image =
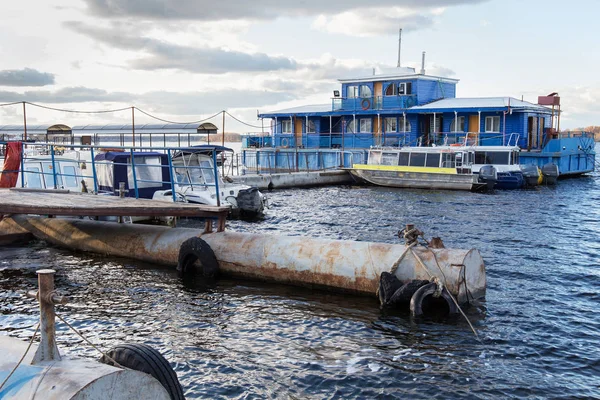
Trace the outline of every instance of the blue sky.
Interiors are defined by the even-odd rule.
[[[0,16],[0,50],[3,60],[0,72],[0,102],[29,101],[59,108],[94,110],[119,108],[135,105],[162,118],[182,122],[195,121],[223,109],[255,125],[257,110],[266,111],[306,104],[328,103],[331,91],[339,86],[335,78],[397,64],[397,27],[403,27],[402,66],[420,67],[421,51],[427,51],[427,72],[460,79],[457,89],[457,97],[511,96],[531,101],[556,90],[561,95],[564,113],[561,126],[568,129],[600,123],[600,80],[596,71],[600,61],[597,42],[600,30],[596,22],[600,9],[599,1],[506,0],[380,0],[376,3],[350,0],[288,2],[275,0],[222,0],[218,2],[190,0],[64,0],[59,8],[41,0],[25,0],[3,4]],[[28,123],[128,123],[130,112],[87,116],[29,108]],[[22,123],[21,107],[0,107],[0,124]],[[255,130],[230,121],[227,130],[242,132]],[[135,122],[153,122],[140,114]]]

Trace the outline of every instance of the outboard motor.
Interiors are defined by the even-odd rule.
[[[559,170],[557,165],[552,163],[547,163],[549,164],[545,164],[542,168],[543,182],[548,185],[555,185],[557,182],[558,176],[560,175]]]
[[[480,167],[478,181],[486,184],[488,190],[492,190],[496,184],[498,179],[497,176],[497,172],[496,168],[492,165],[485,165]]]
[[[238,192],[237,199],[237,205],[239,209],[241,215],[251,217],[256,216],[260,214],[264,211],[264,198],[263,196],[256,187],[251,187],[247,189],[243,189]]]
[[[529,164],[525,165],[519,165],[522,172],[523,176],[525,180],[525,185],[531,187],[539,185],[539,180],[540,174],[539,169],[536,165]]]

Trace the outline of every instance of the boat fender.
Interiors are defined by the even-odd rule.
[[[440,293],[437,282],[431,282],[419,288],[413,295],[410,301],[410,307],[411,315],[416,316],[422,316],[424,313],[424,304],[429,297],[435,297],[436,292]],[[450,294],[446,288],[443,286],[439,298],[443,299],[447,303],[448,309],[448,314],[450,315],[460,313]]]
[[[185,399],[181,385],[175,372],[166,359],[155,349],[147,345],[135,343],[137,344],[121,344],[116,346],[106,353],[100,360],[102,363],[118,367],[120,366],[151,375],[161,383],[168,393],[171,399],[176,400],[183,400]],[[113,358],[109,360],[106,356]],[[120,365],[115,365],[114,361]]]
[[[361,107],[363,110],[367,110],[371,108],[371,104],[369,99],[365,98],[361,101]]]
[[[404,284],[394,275],[388,272],[383,272],[380,277],[380,284],[378,294],[381,306],[391,307],[395,307],[403,305],[408,305],[415,292],[421,287],[429,283],[427,280],[412,280]]]
[[[217,278],[219,271],[219,266],[215,255],[213,251],[205,241],[198,237],[192,237],[181,244],[179,251],[177,269],[178,273],[181,277],[192,274],[197,274],[207,278]]]

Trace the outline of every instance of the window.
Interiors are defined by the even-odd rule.
[[[397,118],[393,117],[386,117],[384,120],[384,132],[397,132]]]
[[[353,119],[348,121],[347,120],[346,131],[348,133],[355,133],[356,131],[355,120]]]
[[[439,167],[441,157],[441,153],[431,153],[427,154],[426,162],[426,166],[429,167]]]
[[[368,98],[372,97],[372,93],[371,88],[367,85],[361,85],[360,88],[360,97],[363,98]]]
[[[63,179],[67,188],[77,188],[78,184],[76,174],[76,170],[74,166],[65,166],[63,165],[62,169],[64,174]]]
[[[452,122],[450,128],[450,132],[465,132],[465,118],[464,116],[460,116],[459,118],[458,116],[458,129],[456,129],[456,118],[452,120]]]
[[[485,132],[500,132],[500,117],[498,116],[489,116],[485,118]]]
[[[475,164],[488,164],[505,165],[509,165],[509,158],[510,152],[475,152]]]
[[[401,152],[400,154],[399,152],[399,158],[398,165],[401,166],[408,166],[409,159],[409,155],[410,153]]]
[[[398,85],[398,95],[404,95],[406,91],[406,85],[405,83],[401,83],[399,84]]]
[[[40,168],[36,167],[27,167],[26,169],[25,178],[27,187],[32,188],[43,188],[40,171]]]
[[[316,133],[315,121],[311,120],[308,120],[306,130],[307,133]]]
[[[425,166],[425,162],[426,154],[424,153],[411,153],[410,160],[410,166],[422,167]]]
[[[392,166],[398,165],[398,153],[394,152],[395,153],[384,153],[382,154],[381,165],[385,165]]]
[[[396,83],[392,83],[387,86],[385,93],[386,96],[394,96],[398,94],[397,85]]]
[[[360,119],[360,133],[371,133],[372,131],[372,119],[368,118],[370,119]]]
[[[134,161],[135,165],[136,179],[138,189],[155,187],[159,187],[163,185],[162,180],[162,167],[160,157],[147,157],[135,157]],[[134,179],[131,164],[131,157],[129,157],[127,162],[128,164],[127,169],[129,189],[134,189]]]
[[[292,132],[292,121],[290,120],[282,120],[281,125],[282,129],[282,133],[287,134],[293,133]]]
[[[399,117],[399,131],[402,132],[411,132],[411,125],[409,121],[403,116],[401,117]]]
[[[347,96],[346,96],[348,99],[352,98],[356,98],[358,94],[358,87],[356,86],[348,86],[347,89]]]

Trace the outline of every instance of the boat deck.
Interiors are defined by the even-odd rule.
[[[0,189],[0,216],[10,214],[31,214],[55,216],[65,216],[80,217],[84,216],[95,217],[105,216],[120,217],[192,217],[207,218],[206,231],[212,231],[212,220],[217,220],[217,230],[222,232],[225,228],[225,223],[229,208],[204,205],[181,203],[174,203],[145,199],[121,198],[116,196],[87,194],[71,192],[67,190],[52,190],[14,189]]]

